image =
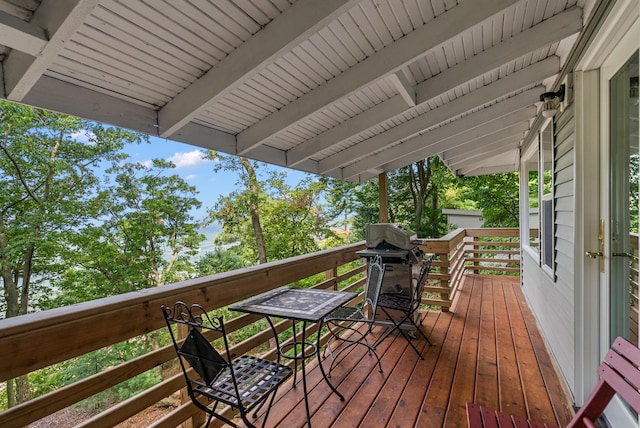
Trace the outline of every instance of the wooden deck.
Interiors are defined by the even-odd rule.
[[[342,403],[321,380],[320,370],[315,365],[307,376],[313,427],[466,427],[465,403],[469,401],[524,417],[564,426],[573,415],[567,396],[520,289],[519,278],[502,276],[468,275],[450,313],[431,311],[426,314],[423,327],[435,346],[430,347],[422,340],[419,345],[425,360],[420,360],[402,337],[392,336],[378,346],[378,353],[382,361],[383,373],[379,373],[373,357],[366,354],[364,347],[356,347],[333,372],[332,381],[346,398]],[[306,423],[301,382],[295,388],[283,387],[269,417],[267,427],[303,427]]]

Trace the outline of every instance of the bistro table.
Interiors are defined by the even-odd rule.
[[[344,398],[330,382],[323,368],[320,353],[320,333],[325,316],[337,308],[356,297],[358,293],[329,290],[295,288],[284,286],[264,293],[235,304],[228,306],[231,310],[265,316],[271,328],[275,338],[279,357],[293,359],[296,366],[298,361],[301,362],[305,407],[308,427],[311,427],[311,421],[306,380],[305,359],[316,355],[318,359],[318,364],[324,379],[334,393],[336,393],[342,401]],[[270,317],[277,317],[292,320],[293,342],[280,345],[275,327]],[[306,340],[307,323],[318,323],[318,332],[315,344]],[[303,322],[300,341],[296,331],[296,322]],[[296,372],[294,367],[294,388],[296,381]],[[293,350],[293,355],[286,354],[288,350]],[[297,352],[300,346],[301,352]]]

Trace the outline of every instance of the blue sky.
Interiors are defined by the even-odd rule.
[[[126,146],[125,151],[129,156],[131,161],[149,164],[151,160],[156,158],[168,160],[177,165],[173,172],[198,189],[198,197],[202,203],[202,208],[193,214],[198,219],[204,217],[208,208],[212,207],[221,195],[225,195],[234,190],[238,176],[233,172],[214,172],[212,162],[204,159],[200,155],[203,149],[182,143],[155,137],[150,137],[150,144],[134,144]],[[294,170],[272,166],[270,167],[287,172],[290,184],[294,185],[308,174]]]

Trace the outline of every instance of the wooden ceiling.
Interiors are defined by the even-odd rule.
[[[584,0],[96,0],[0,0],[0,55],[3,86],[0,90],[2,98],[136,130],[167,139],[357,183],[438,154],[456,175],[475,175],[518,170],[520,147],[540,109],[539,95],[551,88],[583,26]]]

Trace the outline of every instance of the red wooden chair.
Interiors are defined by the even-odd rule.
[[[567,428],[595,428],[595,421],[602,413],[615,394],[619,394],[636,412],[640,413],[640,350],[624,338],[618,337],[598,369],[600,380],[588,399],[568,424]],[[505,413],[487,409],[472,403],[467,403],[467,418],[469,428],[539,428],[546,427],[550,428],[554,426],[514,417]]]

